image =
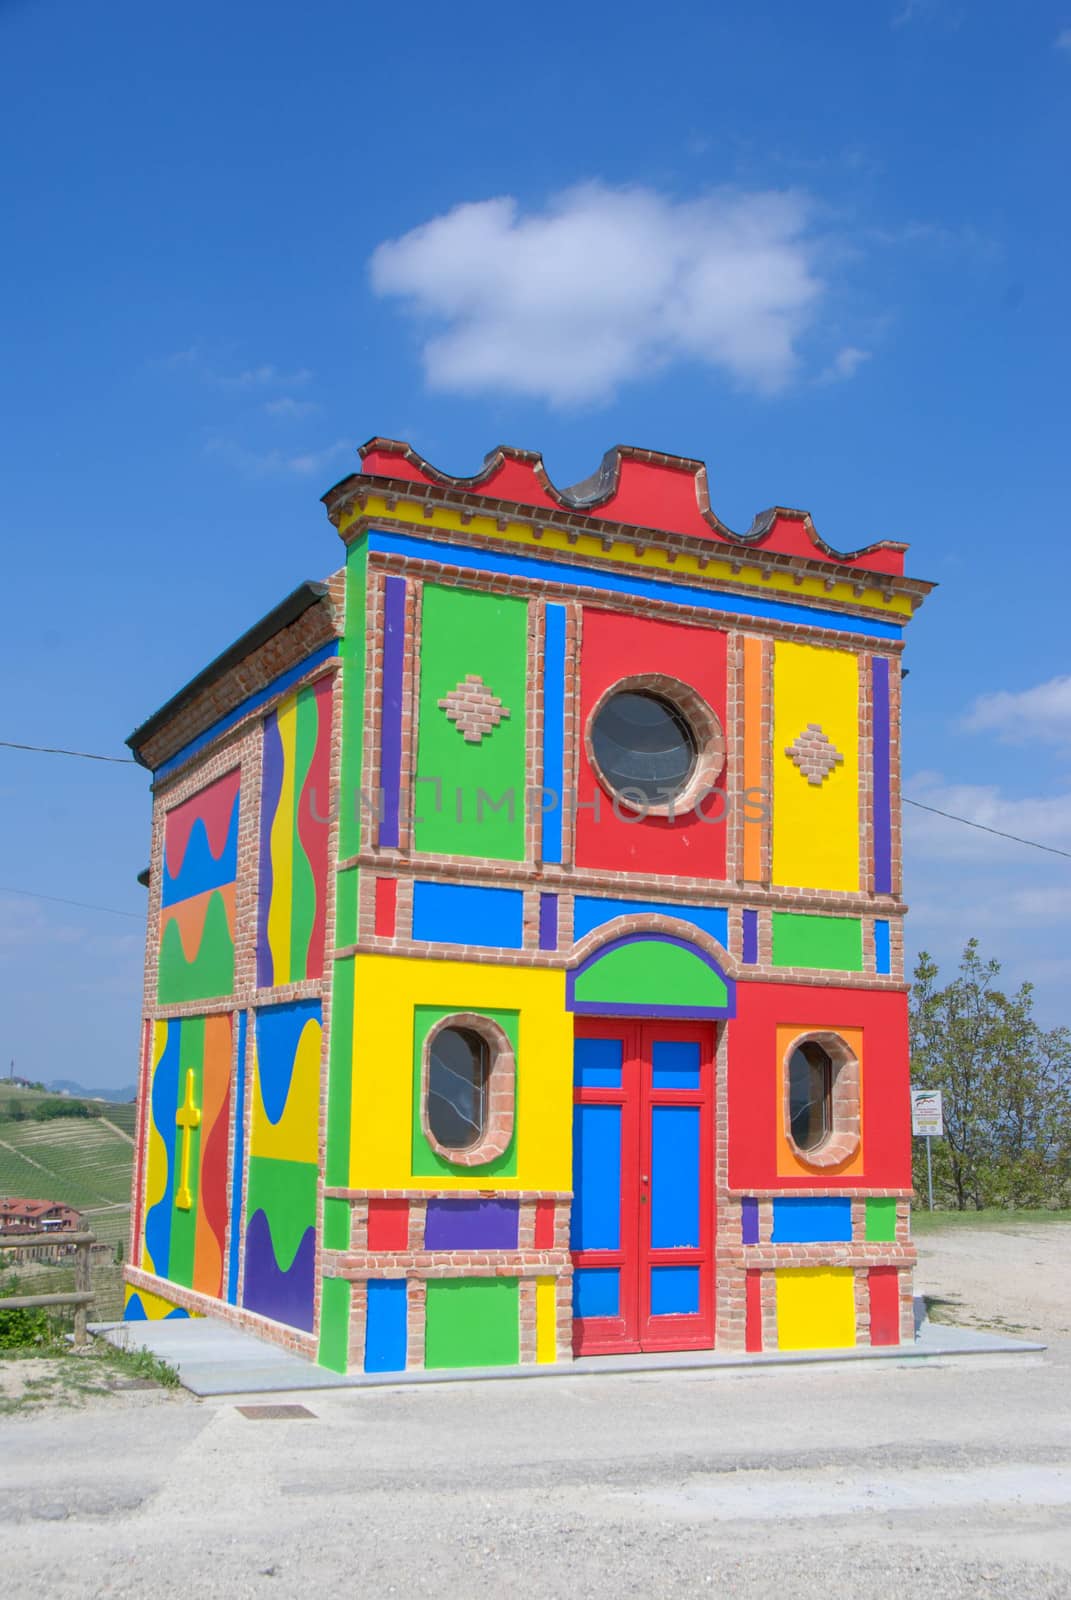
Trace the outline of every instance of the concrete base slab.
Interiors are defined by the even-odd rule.
[[[493,1379],[542,1379],[650,1372],[700,1370],[712,1373],[798,1365],[944,1361],[983,1357],[1034,1357],[1044,1352],[1047,1346],[982,1331],[922,1321],[913,1344],[888,1347],[748,1354],[741,1352],[693,1351],[579,1358],[572,1363],[342,1375],[329,1371],[227,1324],[208,1317],[95,1325],[91,1331],[119,1347],[145,1348],[176,1368],[183,1386],[197,1396],[247,1395],[319,1389],[366,1388]]]

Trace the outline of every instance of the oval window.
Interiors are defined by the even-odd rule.
[[[665,698],[654,694],[624,690],[609,697],[597,714],[591,729],[592,752],[601,774],[612,789],[628,797],[637,796],[646,801],[664,801],[685,792],[695,769],[698,755],[698,742],[690,725],[681,712]]]
[[[809,1040],[798,1046],[792,1053],[789,1063],[789,1111],[792,1140],[802,1152],[816,1149],[830,1133],[832,1122],[833,1062],[827,1051],[815,1041]]]
[[[440,1030],[432,1040],[428,1065],[427,1102],[428,1127],[438,1144],[447,1149],[467,1149],[482,1140],[486,1127],[490,1054],[487,1041],[472,1029],[448,1027]]]

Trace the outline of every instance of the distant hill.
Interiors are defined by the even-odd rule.
[[[105,1100],[114,1103],[124,1103],[136,1099],[137,1089],[133,1084],[117,1088],[87,1088],[72,1080],[53,1080],[45,1086],[53,1093],[65,1093],[74,1097]]]

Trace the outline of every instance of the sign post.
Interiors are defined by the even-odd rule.
[[[933,1137],[944,1137],[942,1091],[911,1088],[912,1114],[912,1130],[913,1136],[926,1138],[928,1190],[928,1204],[930,1212],[934,1210],[933,1196],[931,1142]]]

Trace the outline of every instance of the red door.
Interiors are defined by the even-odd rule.
[[[714,1248],[713,1139],[713,1025],[697,1023],[576,1018],[574,1078],[574,1191],[571,1245],[574,1264],[574,1347],[577,1354],[710,1348],[714,1334],[713,1269]]]

